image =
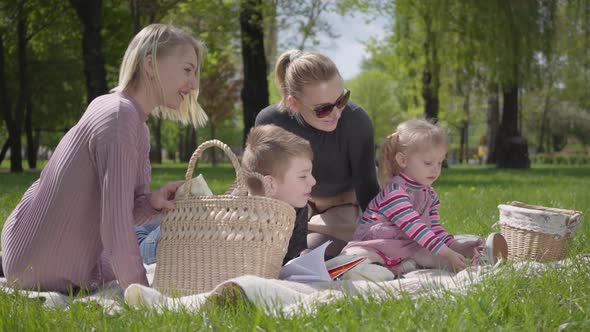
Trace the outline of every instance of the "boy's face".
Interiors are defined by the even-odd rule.
[[[296,208],[300,208],[305,206],[311,196],[311,191],[316,182],[316,181],[312,174],[312,162],[310,159],[303,157],[295,157],[290,159],[288,167],[282,179],[276,179],[274,194],[270,197],[284,201]]]

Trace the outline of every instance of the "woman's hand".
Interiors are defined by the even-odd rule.
[[[157,210],[161,210],[164,208],[169,209],[173,209],[175,206],[174,199],[176,190],[186,181],[173,181],[175,182],[170,182],[161,187],[158,191],[151,193],[150,198],[150,203],[153,208]]]
[[[461,254],[466,257],[471,258],[475,257],[479,255],[479,251],[481,251],[483,245],[483,241],[480,237],[476,240],[468,241],[463,242],[455,241],[449,246],[452,250]]]

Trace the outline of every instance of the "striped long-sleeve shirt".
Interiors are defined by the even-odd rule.
[[[71,287],[95,287],[106,281],[117,279],[123,288],[134,282],[147,285],[147,279],[132,225],[148,222],[157,212],[149,204],[151,168],[149,161],[149,133],[146,124],[147,116],[131,98],[119,93],[113,93],[96,98],[90,105],[80,120],[63,138],[39,178],[27,191],[4,225],[1,239],[4,273],[21,287],[57,291],[66,291]]]
[[[439,252],[444,246],[448,246],[454,241],[454,237],[445,231],[441,224],[438,210],[440,202],[434,189],[430,186],[423,186],[402,174],[393,178],[391,182],[370,202],[366,210],[359,219],[359,225],[354,237],[353,241],[365,241],[382,239],[397,240],[411,240],[433,253]],[[381,224],[386,224],[384,229]]]

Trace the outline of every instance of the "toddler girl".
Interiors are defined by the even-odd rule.
[[[420,268],[441,268],[457,271],[465,268],[469,259],[476,255],[483,243],[481,239],[459,242],[441,226],[439,218],[439,199],[431,185],[439,177],[448,147],[446,135],[441,128],[425,120],[415,119],[401,123],[393,134],[389,135],[383,144],[379,170],[379,174],[383,189],[369,204],[362,216],[358,220],[358,225],[352,240],[342,251],[342,255],[363,255],[373,262],[383,265],[398,275]]]

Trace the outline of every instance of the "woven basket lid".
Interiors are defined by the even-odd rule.
[[[574,232],[580,220],[582,214],[578,211],[553,208],[531,205],[518,202],[510,202],[512,203],[498,205],[499,211],[499,223],[522,229],[528,230],[540,233],[553,234],[564,236],[569,233]]]

